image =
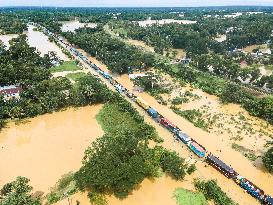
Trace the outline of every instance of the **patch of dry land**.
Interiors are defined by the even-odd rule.
[[[41,54],[42,55],[46,54],[51,51],[52,51],[56,52],[57,56],[62,60],[66,61],[70,60],[68,58],[54,42],[50,42],[47,36],[43,33],[42,32],[33,30],[36,27],[34,26],[30,25],[28,26],[28,30],[26,33],[28,40],[28,42],[31,47],[35,47]]]
[[[77,171],[81,166],[81,161],[84,155],[85,149],[98,137],[103,135],[103,131],[97,122],[95,117],[103,105],[97,105],[95,106],[89,106],[76,109],[69,109],[51,114],[47,114],[30,119],[28,121],[19,123],[12,122],[8,124],[8,127],[3,129],[0,133],[0,162],[1,166],[0,173],[0,188],[6,183],[15,180],[17,176],[24,176],[28,178],[35,191],[48,192],[50,187],[52,187],[62,175],[72,171]]]

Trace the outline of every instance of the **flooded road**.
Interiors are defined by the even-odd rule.
[[[50,187],[54,186],[57,181],[62,175],[71,171],[77,171],[81,166],[81,161],[84,155],[84,151],[90,144],[94,140],[98,137],[103,135],[103,131],[95,118],[96,115],[102,107],[102,105],[97,105],[74,109],[69,109],[64,111],[51,114],[47,114],[30,119],[28,122],[17,125],[14,123],[9,123],[7,128],[3,129],[0,133],[0,162],[1,166],[0,173],[0,187],[13,180],[18,176],[24,176],[30,179],[30,183],[34,188],[35,191],[40,191],[47,192]]]
[[[42,55],[46,54],[51,51],[52,51],[56,52],[58,57],[62,60],[66,61],[70,60],[68,58],[54,42],[50,42],[47,36],[41,32],[32,30],[35,28],[35,27],[31,25],[28,26],[28,32],[27,30],[26,34],[28,38],[28,42],[31,47],[35,47],[41,54]]]

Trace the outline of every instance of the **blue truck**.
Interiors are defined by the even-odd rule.
[[[150,107],[147,111],[149,115],[153,118],[158,118],[158,112],[154,109]]]

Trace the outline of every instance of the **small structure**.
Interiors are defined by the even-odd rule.
[[[19,86],[11,85],[10,86],[6,86],[0,87],[0,95],[3,95],[4,96],[4,100],[9,100],[13,98],[18,99],[20,98],[20,93],[22,90],[23,89]]]

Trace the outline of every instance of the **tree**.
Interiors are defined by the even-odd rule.
[[[161,157],[160,163],[163,170],[165,172],[171,175],[174,179],[179,180],[183,179],[186,174],[185,169],[186,165],[185,167],[184,159],[180,158],[177,153],[165,150]]]
[[[29,184],[28,186],[29,181],[30,180],[24,177],[17,177],[16,181],[14,181],[10,183],[4,185],[0,192],[0,204],[3,205],[41,205],[41,201],[40,198],[33,198],[31,194],[32,188]]]

